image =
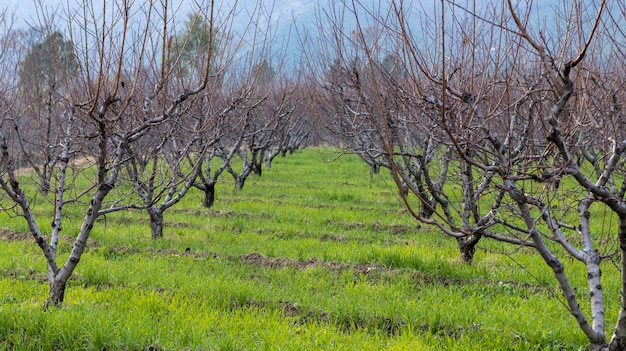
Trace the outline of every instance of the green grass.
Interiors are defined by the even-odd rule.
[[[241,192],[234,191],[232,180],[225,176],[217,186],[217,202],[211,210],[201,207],[202,193],[193,190],[178,206],[165,213],[166,226],[163,239],[151,240],[146,213],[134,212],[110,214],[98,221],[85,253],[69,285],[63,307],[44,311],[41,307],[47,296],[46,266],[37,246],[31,240],[0,240],[0,345],[0,349],[39,350],[369,350],[577,350],[586,347],[586,340],[561,302],[557,286],[545,264],[527,249],[510,256],[494,252],[511,252],[514,248],[483,241],[471,266],[461,263],[455,241],[418,224],[405,213],[388,173],[372,176],[366,166],[354,156],[344,156],[333,162],[323,162],[334,157],[329,150],[306,150],[275,161],[272,169],[265,169],[262,178],[251,177]],[[609,325],[616,315],[619,289],[616,269],[610,265],[603,266]],[[77,214],[66,224],[59,251],[64,256],[73,242],[71,233],[79,227],[81,215]],[[575,286],[583,302],[586,295],[584,266],[566,261],[567,272],[576,272]],[[3,216],[3,226],[26,231],[19,219]]]

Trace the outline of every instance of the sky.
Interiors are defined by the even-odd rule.
[[[29,23],[35,23],[37,18],[37,3],[41,2],[45,8],[51,9],[64,8],[66,3],[73,7],[72,4],[77,4],[79,0],[4,0],[0,6],[0,10],[6,7],[15,16],[15,26],[21,28],[27,28]],[[308,17],[314,13],[318,4],[318,0],[278,0],[274,2],[270,1],[261,1],[267,12],[272,9],[273,13],[272,19],[280,25],[287,25],[291,24],[293,18],[297,18]],[[237,20],[244,23],[247,15],[254,10],[257,5],[257,0],[223,0],[216,2],[223,12],[230,8],[236,3],[238,8],[237,13]],[[189,0],[175,1],[170,0],[171,3],[180,8],[178,12],[179,15],[184,15],[193,11],[195,7],[195,0]],[[93,4],[102,3],[105,0],[92,0]],[[322,4],[329,0],[322,0]],[[142,1],[136,1],[136,3],[142,3]]]
[[[288,43],[291,51],[295,50],[297,40],[295,36],[294,24],[296,20],[298,28],[312,29],[312,20],[319,2],[323,3],[331,0],[276,0],[275,2],[269,1],[261,1],[263,8],[260,13],[261,20],[271,24],[271,30],[275,35],[276,43]],[[43,7],[53,12],[58,9],[60,13],[65,13],[64,9],[68,3],[73,8],[77,8],[78,0],[4,0],[0,5],[0,11],[6,7],[13,16],[13,28],[24,29],[37,25],[41,11],[37,11],[38,3],[43,3]],[[245,31],[251,15],[259,10],[256,0],[216,0],[218,11],[222,17],[227,15],[236,2],[235,19],[232,23],[232,30],[236,35]],[[202,0],[169,0],[171,5],[175,6],[176,10],[175,15],[178,23],[182,23],[186,17],[196,9],[196,2],[202,2]],[[89,0],[96,6],[106,0]],[[142,4],[146,1],[136,0],[135,4]]]
[[[275,33],[276,47],[288,42],[287,61],[296,61],[300,50],[296,32],[308,31],[312,36],[316,33],[315,18],[318,7],[327,8],[338,0],[260,0],[215,0],[219,13],[223,18],[236,1],[237,6],[232,23],[232,30],[235,34],[243,32],[250,21],[250,14],[254,13],[258,3],[262,3],[261,20],[271,23],[271,31]],[[65,3],[75,8],[81,0],[1,0],[0,12],[5,5],[14,16],[14,28],[28,28],[28,24],[35,25],[37,21],[37,1],[52,10],[63,8]],[[435,0],[404,0],[404,6],[411,9],[411,15],[420,17],[422,12],[430,12]],[[188,14],[194,11],[194,4],[204,0],[168,0],[179,8],[176,14],[178,23],[182,22]],[[533,6],[538,17],[547,18],[551,8],[563,3],[559,0],[536,0]],[[363,4],[381,4],[388,7],[390,0],[358,0]],[[354,17],[348,16],[344,28],[348,30],[355,27]],[[85,0],[97,6],[107,0]],[[495,0],[475,0],[478,6]],[[145,0],[135,0],[135,5],[146,4]],[[474,0],[459,0],[458,3],[469,3]],[[526,0],[516,0],[520,4],[524,4]],[[167,0],[155,0],[157,4]],[[112,0],[108,0],[108,4],[114,3]]]

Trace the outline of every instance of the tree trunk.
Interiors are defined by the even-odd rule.
[[[263,159],[265,163],[266,167],[266,168],[270,169],[274,158],[280,153],[280,150],[277,149],[273,151],[271,150],[269,150],[265,155]]]
[[[40,185],[40,190],[41,194],[47,194],[50,190],[51,185],[51,181],[48,175],[49,174],[43,174],[42,177]]]
[[[59,307],[63,304],[65,291],[66,288],[67,278],[63,278],[58,275],[51,280],[50,284],[49,297],[45,303],[44,306],[45,309],[52,307]]]
[[[255,175],[262,176],[262,162],[258,162],[254,161],[254,162],[252,165],[252,170]]]
[[[436,205],[437,207],[437,202],[430,198],[428,193],[421,184],[418,187],[418,195],[421,200],[421,206],[419,214],[421,217],[429,219],[435,213]]]
[[[380,165],[376,163],[372,163],[370,166],[371,174],[377,175],[380,174]]]
[[[270,169],[271,168],[271,164],[273,159],[271,155],[268,155],[264,160],[266,168]]]
[[[606,344],[598,344],[592,343],[587,347],[587,351],[608,351],[609,349]],[[622,348],[621,350],[623,350]]]
[[[152,239],[157,239],[163,237],[163,212],[159,209],[153,208],[149,208],[148,210],[150,218],[150,226],[152,235]]]
[[[245,181],[245,178],[240,176],[235,178],[235,189],[239,191],[243,189]]]
[[[208,208],[210,208],[214,205],[215,199],[215,186],[216,182],[205,182],[203,190],[205,194],[204,201],[204,206]]]
[[[254,174],[260,176],[262,175],[262,167],[263,151],[254,151],[252,152],[251,161],[251,169]]]
[[[609,350],[614,351],[619,351],[626,350],[626,217],[624,217],[619,219],[618,233],[620,246],[621,260],[621,306],[616,326],[609,346]]]
[[[471,264],[476,250],[476,245],[481,237],[475,234],[467,237],[457,238],[461,255],[461,257],[464,263]]]

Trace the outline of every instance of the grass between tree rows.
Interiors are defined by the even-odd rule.
[[[211,210],[201,207],[201,194],[193,190],[182,203],[165,213],[165,238],[151,241],[146,212],[111,213],[97,222],[87,250],[69,284],[63,308],[44,311],[41,307],[48,293],[45,263],[37,247],[30,239],[21,220],[2,214],[0,269],[0,349],[49,350],[379,350],[574,350],[586,347],[585,339],[564,306],[550,271],[532,252],[483,241],[472,266],[460,262],[455,241],[415,222],[404,212],[388,173],[374,175],[354,156],[344,156],[333,162],[324,162],[334,156],[329,149],[310,149],[279,159],[259,178],[250,179],[241,193],[233,190],[232,180],[224,178],[217,186],[217,202]],[[59,254],[67,254],[80,221],[80,215],[69,215]],[[584,268],[573,262],[566,262],[568,272],[583,272],[576,282],[581,299],[586,297]],[[610,281],[604,288],[609,302],[618,301],[619,287]],[[603,275],[617,274],[613,266],[607,265]],[[613,303],[607,320],[617,312]]]

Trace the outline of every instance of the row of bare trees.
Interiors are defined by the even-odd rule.
[[[79,261],[97,217],[112,211],[139,209],[149,213],[153,237],[163,236],[163,213],[196,188],[204,192],[204,206],[213,205],[218,178],[229,173],[240,190],[250,175],[261,173],[277,155],[293,151],[315,137],[359,155],[376,172],[389,169],[410,214],[421,223],[432,225],[458,242],[462,258],[470,263],[481,240],[493,240],[535,251],[553,272],[567,307],[594,350],[626,350],[626,296],[622,300],[611,339],[606,329],[606,306],[602,287],[601,266],[615,257],[621,257],[621,271],[626,273],[626,167],[623,156],[626,146],[624,106],[626,78],[626,7],[621,2],[568,1],[550,12],[531,1],[438,1],[418,7],[394,0],[375,8],[362,6],[358,0],[343,0],[319,11],[315,36],[301,35],[308,70],[288,79],[272,66],[271,31],[263,25],[265,12],[260,1],[253,12],[245,34],[232,32],[234,10],[221,8],[213,2],[198,6],[184,24],[176,23],[175,8],[167,3],[132,4],[122,0],[98,9],[85,0],[79,9],[49,15],[41,8],[42,27],[21,32],[4,25],[0,39],[0,183],[3,209],[25,219],[48,264],[50,283],[49,306],[62,303],[66,283]],[[68,207],[83,209],[84,221],[66,262],[57,261],[56,250]],[[53,220],[39,218],[32,205],[43,197],[55,202]],[[585,266],[587,287],[576,287],[566,262]],[[583,299],[576,289],[588,290],[588,306],[580,307]],[[356,27],[346,29],[345,18],[352,18]],[[626,295],[626,275],[621,275],[622,291]],[[1,23],[11,23],[5,11]]]
[[[240,189],[250,174],[260,174],[263,161],[269,165],[274,156],[305,144],[309,135],[300,97],[295,92],[293,80],[275,72],[270,62],[271,42],[262,36],[269,31],[263,21],[261,3],[255,8],[243,34],[231,31],[234,9],[225,9],[212,2],[197,5],[184,23],[177,23],[177,9],[166,1],[161,3],[105,2],[102,8],[85,1],[77,7],[50,13],[40,4],[40,25],[29,30],[12,29],[9,12],[3,12],[0,45],[0,115],[0,185],[3,195],[0,201],[3,211],[25,220],[47,263],[51,290],[46,305],[60,305],[63,301],[66,283],[80,260],[97,217],[129,208],[148,211],[153,239],[162,236],[164,212],[179,202],[191,189],[198,188],[206,193],[205,207],[213,205],[215,184],[222,173],[231,174]],[[66,260],[60,261],[56,253],[61,233],[74,237],[75,241]],[[84,214],[78,233],[63,233],[67,212]],[[53,218],[43,218],[37,207],[47,201],[54,202]]]
[[[625,350],[626,346],[626,165],[624,154],[626,150],[625,106],[626,98],[626,8],[623,2],[570,1],[539,15],[540,2],[494,1],[436,1],[416,18],[414,10],[401,1],[391,1],[389,8],[364,8],[360,2],[348,0],[318,15],[319,38],[309,50],[310,73],[317,83],[317,100],[333,136],[348,150],[357,154],[375,170],[390,169],[407,208],[417,221],[432,225],[458,241],[463,259],[470,263],[480,240],[494,239],[504,243],[534,250],[552,271],[563,296],[563,301],[586,336],[591,350]],[[605,301],[602,286],[601,266],[615,257],[621,257],[622,301]],[[585,267],[586,287],[576,286],[568,265],[570,260]],[[619,316],[607,315],[607,302],[620,305]],[[347,31],[342,24],[345,17],[354,18],[358,26]],[[612,336],[605,331],[608,316],[616,320]],[[588,305],[581,308],[583,297],[575,290],[586,289]]]

